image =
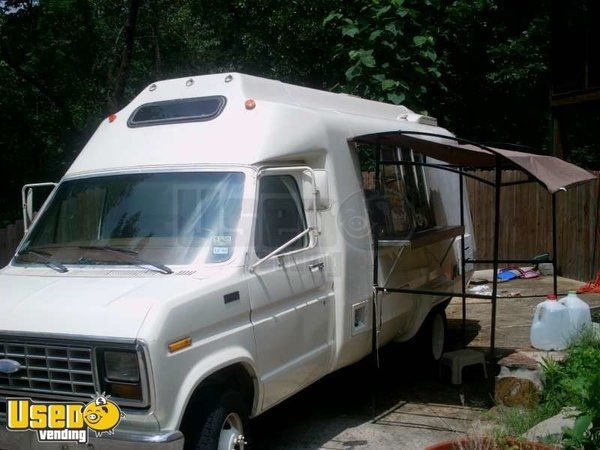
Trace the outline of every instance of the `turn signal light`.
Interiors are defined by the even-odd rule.
[[[129,399],[142,400],[142,390],[140,384],[111,383],[110,384],[110,394],[114,397],[125,399]]]
[[[168,345],[169,353],[173,353],[188,347],[191,346],[192,341],[191,337],[187,337],[174,342],[173,342]]]
[[[255,100],[251,99],[247,99],[245,102],[245,106],[247,110],[251,110],[255,108],[256,107],[256,103]]]
[[[110,124],[111,123],[115,121],[117,117],[117,115],[115,114],[111,114],[108,116],[108,120]]]

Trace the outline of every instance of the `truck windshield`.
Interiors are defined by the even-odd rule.
[[[206,263],[226,262],[233,253],[242,203],[244,174],[239,172],[191,172],[115,175],[65,181],[59,187],[51,203],[40,218],[19,253],[19,262],[40,262],[32,255],[32,251],[43,251],[51,261],[63,264],[130,264],[146,261],[158,264],[188,264],[199,258]]]

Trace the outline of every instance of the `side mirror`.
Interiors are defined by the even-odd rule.
[[[316,198],[316,209],[319,211],[328,209],[330,206],[329,188],[327,171],[323,169],[313,169],[312,172],[317,191]],[[308,210],[313,210],[314,206],[312,201],[308,201],[308,199],[312,199],[312,193],[313,185],[312,180],[308,179],[304,184],[305,193],[303,197],[307,202],[306,206]]]
[[[33,190],[32,188],[28,188],[26,194],[26,198],[25,209],[26,217],[23,219],[28,223],[34,222],[33,221],[34,217],[33,196]]]
[[[57,183],[49,182],[45,183],[26,184],[22,189],[22,206],[23,210],[24,232],[27,233],[30,226],[33,222],[37,213],[45,201],[57,186]],[[34,190],[37,189],[47,192],[45,196],[42,195],[36,206],[34,195]]]

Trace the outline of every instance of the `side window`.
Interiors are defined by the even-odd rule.
[[[401,148],[383,147],[381,151],[381,159],[388,161],[406,161],[416,163],[416,165],[397,166],[391,165],[383,166],[380,171],[379,190],[376,190],[374,167],[373,152],[359,154],[362,158],[360,162],[363,169],[363,185],[369,208],[369,214],[373,231],[380,238],[402,238],[409,237],[413,233],[434,228],[436,224],[427,182],[426,169],[418,164],[424,162],[423,157],[409,148]]]
[[[257,215],[257,221],[255,233],[255,252],[259,258],[264,257],[306,229],[307,225],[303,204],[298,186],[294,178],[289,175],[271,175],[260,178]],[[286,252],[297,250],[309,246],[309,235],[305,236],[286,248]]]

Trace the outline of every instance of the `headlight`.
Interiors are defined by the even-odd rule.
[[[133,383],[139,382],[140,378],[137,353],[120,351],[104,351],[104,366],[106,378],[111,381],[117,381]]]
[[[103,392],[110,394],[119,404],[133,406],[142,405],[145,400],[145,385],[146,379],[142,377],[142,369],[140,366],[140,356],[137,351],[124,349],[105,349],[99,351],[100,370],[101,374],[100,381],[100,386]]]

